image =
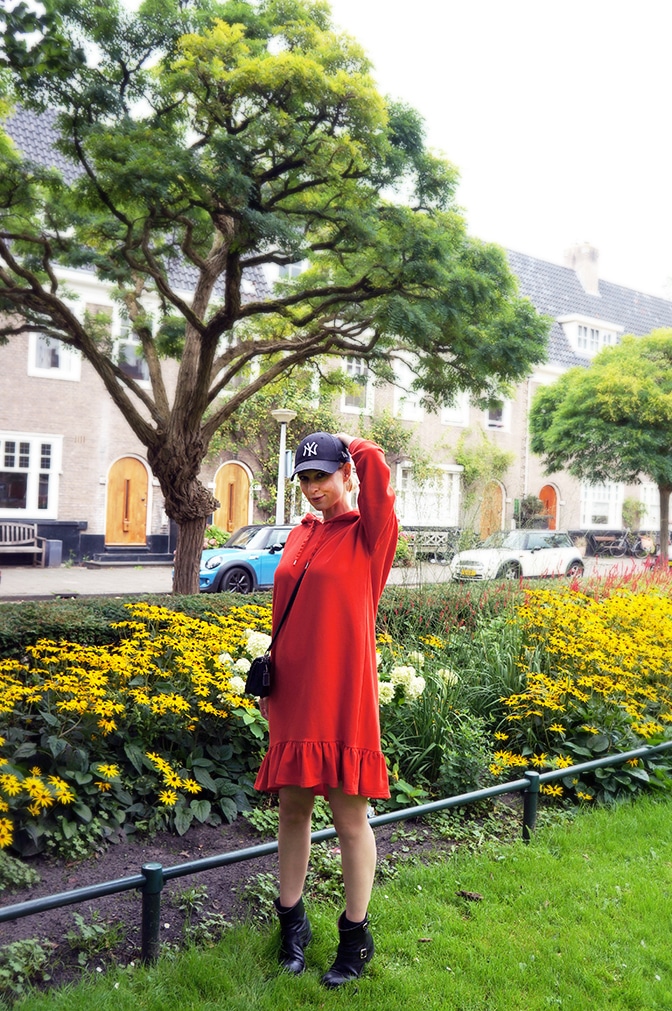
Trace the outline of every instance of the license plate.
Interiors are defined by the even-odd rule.
[[[461,576],[469,577],[473,577],[477,574],[475,569],[461,568],[460,573]]]

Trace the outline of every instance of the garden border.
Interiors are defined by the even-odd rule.
[[[272,854],[278,850],[278,841],[274,841],[165,868],[159,863],[144,863],[139,874],[0,908],[0,923],[52,909],[134,889],[142,892],[141,958],[144,963],[153,963],[158,959],[160,952],[161,893],[166,882],[184,876]],[[524,841],[528,843],[535,828],[540,785],[602,767],[618,765],[632,759],[649,756],[672,748],[672,741],[654,746],[648,746],[622,753],[618,753],[570,767],[544,773],[528,770],[521,779],[380,815],[370,817],[369,824],[373,827],[418,817],[425,814],[460,806],[503,794],[524,792],[522,835]],[[311,841],[316,842],[336,837],[336,830],[332,827],[311,833]]]

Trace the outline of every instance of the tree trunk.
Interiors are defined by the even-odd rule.
[[[669,557],[669,507],[670,495],[672,488],[668,486],[659,486],[660,510],[660,564],[667,570]]]
[[[195,594],[199,592],[199,566],[207,519],[220,504],[202,484],[197,476],[206,451],[201,439],[192,436],[187,431],[186,438],[169,439],[157,446],[148,447],[148,460],[154,474],[159,482],[164,496],[166,513],[177,525],[178,531],[173,580],[173,594]]]
[[[205,527],[207,517],[199,517],[178,523],[178,535],[174,563],[173,594],[195,594],[199,592],[199,576],[200,558],[203,547]]]

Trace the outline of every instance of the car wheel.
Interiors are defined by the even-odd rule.
[[[584,573],[584,566],[582,562],[578,561],[572,561],[568,566],[565,575],[570,578],[582,576]]]
[[[520,579],[521,571],[517,563],[513,562],[509,562],[501,567],[497,574],[497,578],[511,580],[516,580]]]
[[[225,592],[229,592],[250,593],[253,588],[253,581],[249,572],[242,568],[237,567],[229,570],[225,573],[220,582],[219,587],[220,591]]]

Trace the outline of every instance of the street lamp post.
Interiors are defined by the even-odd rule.
[[[270,412],[272,416],[280,425],[280,440],[278,464],[276,505],[276,524],[284,524],[285,500],[285,465],[286,443],[286,425],[296,417],[296,412],[288,409],[278,409]]]

